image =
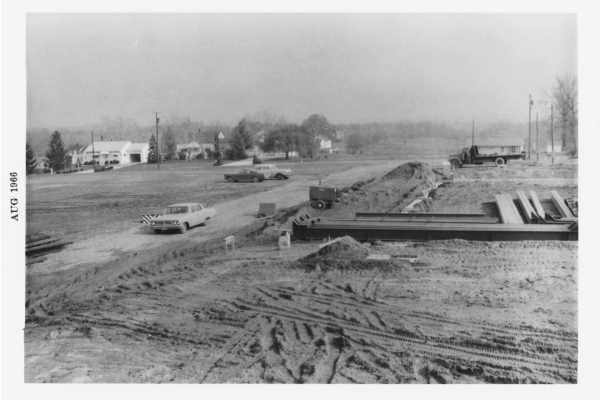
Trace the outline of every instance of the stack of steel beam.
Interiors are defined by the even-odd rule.
[[[295,238],[304,240],[342,237],[349,236],[361,241],[381,240],[398,241],[422,241],[460,239],[476,241],[502,241],[545,240],[578,241],[578,232],[570,230],[567,225],[499,224],[496,218],[489,218],[482,214],[478,215],[470,214],[388,214],[376,213],[372,214],[358,213],[357,218],[324,220],[320,218],[312,218],[307,214],[297,217],[293,222],[293,233]]]

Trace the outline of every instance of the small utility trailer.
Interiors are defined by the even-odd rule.
[[[334,203],[340,201],[340,192],[338,188],[325,186],[311,186],[309,189],[309,197],[311,202],[311,206],[316,209],[321,210],[332,207]]]

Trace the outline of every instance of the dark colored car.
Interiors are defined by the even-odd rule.
[[[265,175],[256,171],[252,170],[243,170],[238,173],[228,174],[224,175],[227,180],[231,182],[246,181],[258,182],[265,180]]]

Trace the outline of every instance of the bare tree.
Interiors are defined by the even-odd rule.
[[[550,101],[554,106],[556,124],[557,128],[561,130],[561,134],[563,146],[571,149],[576,155],[577,151],[578,131],[578,79],[576,75],[566,74],[561,77],[557,77],[556,84],[551,90],[551,92],[546,94]]]

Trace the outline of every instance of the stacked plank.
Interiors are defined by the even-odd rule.
[[[39,236],[35,238],[26,238],[26,248],[25,246],[26,262],[27,265],[44,261],[47,254],[53,253],[61,251],[64,246],[73,243],[64,240],[53,238],[49,236]]]
[[[511,196],[507,194],[500,194],[496,196],[496,202],[501,220],[503,224],[524,224],[524,223],[517,209]]]
[[[528,223],[531,224],[540,223],[540,218],[538,217],[538,213],[534,209],[531,203],[523,191],[517,191],[518,200],[522,208]]]
[[[562,218],[575,218],[575,216],[565,201],[560,195],[557,191],[551,191],[551,196],[554,203],[558,209],[560,213]]]
[[[531,200],[534,206],[538,216],[543,219],[545,218],[545,211],[535,191],[530,191]]]

